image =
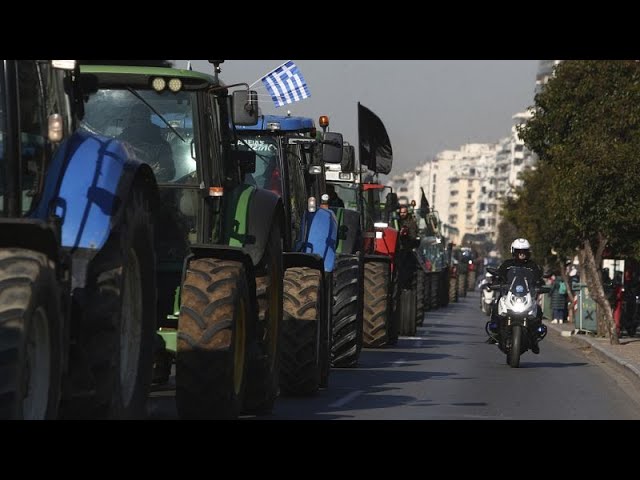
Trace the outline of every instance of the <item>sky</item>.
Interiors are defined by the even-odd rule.
[[[532,105],[538,60],[300,60],[292,58],[283,60],[226,60],[221,66],[220,78],[227,84],[243,82],[256,85],[262,114],[287,114],[312,117],[318,126],[318,117],[325,114],[330,117],[330,130],[342,133],[345,140],[357,146],[357,105],[358,101],[378,115],[385,125],[393,148],[393,167],[391,175],[408,171],[446,149],[457,149],[465,143],[493,143],[510,134],[512,116]],[[309,98],[277,109],[259,78],[288,60],[293,60],[299,68],[310,90]],[[192,69],[212,74],[213,66],[205,60],[191,60]],[[174,60],[176,68],[186,68],[187,60]]]

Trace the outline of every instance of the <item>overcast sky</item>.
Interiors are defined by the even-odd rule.
[[[532,105],[538,60],[338,60],[306,60],[290,59],[296,63],[306,81],[311,94],[310,98],[276,109],[261,82],[256,83],[261,109],[264,114],[286,114],[289,109],[291,114],[310,117],[317,123],[319,115],[330,115],[330,130],[343,133],[345,140],[357,146],[357,102],[359,101],[379,116],[386,126],[392,144],[394,163],[391,175],[407,171],[444,149],[456,149],[466,143],[490,143],[509,135],[514,115]],[[287,61],[281,60],[226,60],[221,66],[221,77],[226,84],[241,82],[252,83],[274,68]],[[191,60],[194,70],[212,73],[212,65],[203,60]],[[187,60],[175,60],[175,67],[185,68]]]

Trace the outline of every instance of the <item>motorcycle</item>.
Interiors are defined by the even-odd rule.
[[[495,297],[494,291],[489,288],[492,284],[493,274],[487,273],[485,277],[479,285],[479,289],[481,293],[480,300],[480,308],[483,313],[488,316],[492,314],[491,313]]]
[[[512,266],[507,271],[507,279],[498,277],[498,270],[490,267],[486,269],[494,275],[499,282],[489,287],[492,291],[498,292],[499,297],[494,303],[499,321],[489,320],[485,328],[488,334],[495,339],[500,350],[506,354],[506,361],[513,368],[519,368],[521,355],[531,348],[536,335],[539,341],[545,337],[547,332],[546,326],[539,321],[538,311],[540,307],[536,301],[538,293],[548,293],[551,289],[547,286],[536,287],[533,272],[527,268],[519,266]]]

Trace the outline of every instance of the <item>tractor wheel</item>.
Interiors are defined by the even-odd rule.
[[[58,412],[60,395],[62,363],[61,342],[62,338],[60,296],[53,262],[42,253],[21,249],[0,249],[0,419],[56,419]]]
[[[335,269],[333,273],[334,282],[333,293],[333,335],[331,356],[333,367],[352,367],[356,365],[361,351],[363,340],[363,283],[362,278],[363,270],[361,260],[358,255],[340,255],[337,259]]]
[[[176,404],[179,416],[186,419],[235,419],[239,414],[243,404],[247,375],[247,355],[248,339],[254,328],[255,312],[250,301],[245,269],[240,262],[206,258],[190,261],[181,290],[181,303],[178,327],[178,337],[176,361]]]
[[[412,336],[416,334],[416,304],[415,275],[414,275],[409,285],[410,288],[402,289],[400,295],[400,299],[397,313],[400,326],[400,334],[406,336]]]
[[[329,384],[329,379],[331,368],[332,335],[333,325],[333,320],[332,316],[333,306],[333,276],[334,272],[325,272],[323,283],[323,292],[322,297],[325,302],[323,310],[324,315],[321,319],[320,328],[320,343],[319,347],[320,357],[320,379],[319,388],[328,388]]]
[[[98,417],[124,419],[145,417],[147,397],[151,386],[153,363],[153,348],[155,343],[157,294],[156,289],[156,267],[153,229],[148,199],[143,189],[134,187],[130,196],[126,201],[121,222],[113,231],[104,247],[93,260],[89,269],[87,286],[83,293],[86,299],[80,320],[78,342],[87,358],[77,358],[72,361],[86,363],[94,382],[95,394],[89,413],[92,418]],[[78,411],[84,413],[85,401],[82,396],[73,396],[65,408],[65,416],[75,416],[77,401],[81,406]]]
[[[284,278],[284,307],[280,385],[282,393],[286,395],[309,395],[314,393],[319,389],[321,372],[320,357],[320,324],[325,303],[322,297],[322,280],[320,271],[305,267],[294,267],[286,270]]]
[[[451,303],[458,302],[459,297],[458,296],[458,277],[450,277],[449,280],[449,302]]]
[[[269,414],[273,409],[279,390],[279,354],[281,339],[281,325],[283,314],[283,280],[282,241],[279,223],[276,221],[272,226],[267,246],[256,275],[256,292],[258,308],[258,316],[257,337],[256,341],[251,340],[253,345],[250,351],[248,382],[244,408],[246,412],[256,414]]]
[[[386,345],[390,340],[393,319],[392,318],[392,309],[389,296],[390,290],[390,270],[388,264],[380,262],[366,262],[364,270],[364,304],[363,327],[363,346],[369,348],[377,348]]]
[[[416,317],[415,322],[417,326],[422,326],[424,321],[425,305],[425,274],[419,267],[416,271]]]

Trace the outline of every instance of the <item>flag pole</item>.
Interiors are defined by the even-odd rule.
[[[361,185],[362,183],[362,178],[361,157],[361,149],[360,128],[359,130],[360,124],[360,103],[358,100],[357,105],[357,127],[358,149],[358,181]]]
[[[252,87],[257,83],[264,77],[275,70],[276,70],[290,61],[291,60],[288,60],[286,61],[280,65],[272,69],[263,75],[261,76],[248,87],[250,88]]]

